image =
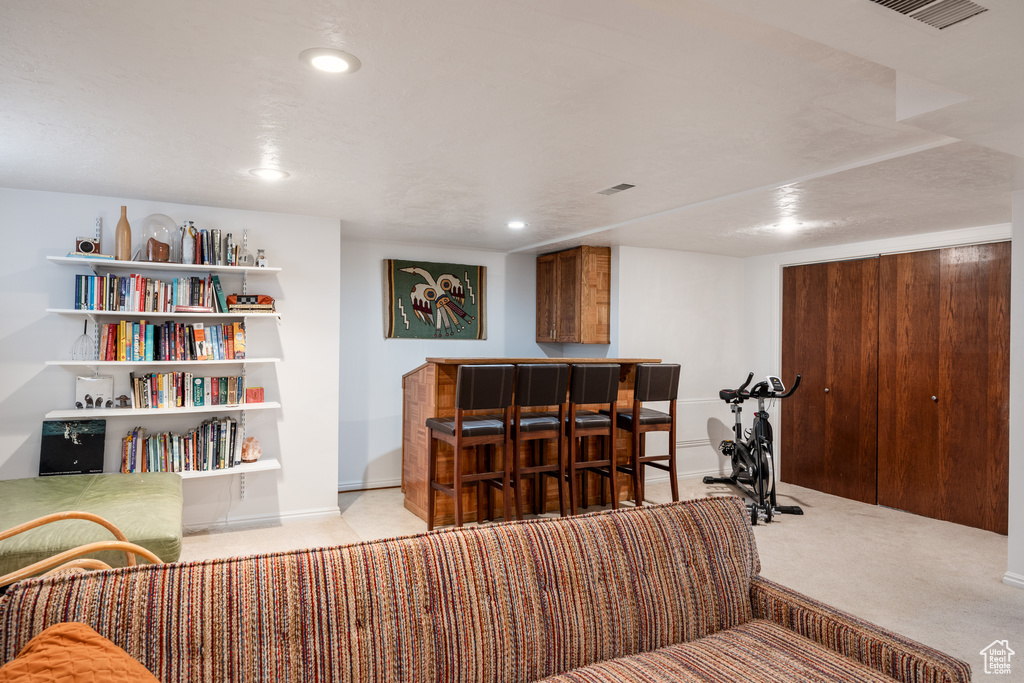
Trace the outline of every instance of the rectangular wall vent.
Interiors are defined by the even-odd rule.
[[[598,192],[598,194],[605,195],[610,195],[630,189],[636,186],[632,184],[623,183],[618,185],[617,185]]]
[[[971,0],[870,0],[870,1],[888,8],[939,29],[945,29],[989,10]]]

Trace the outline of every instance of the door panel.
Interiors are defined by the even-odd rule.
[[[877,501],[877,411],[878,259],[829,263],[827,385],[825,422],[826,428],[825,462],[827,487],[822,490],[839,496],[873,504]]]
[[[938,410],[931,398],[936,388],[940,326],[939,251],[883,255],[880,264],[880,290],[884,293],[880,301],[879,370],[879,425],[878,504],[923,514],[940,506],[933,465],[938,451]]]
[[[557,310],[557,342],[580,342],[580,324],[582,269],[582,261],[581,250],[575,249],[556,253],[557,285],[556,297],[558,301]]]
[[[821,455],[825,450],[825,393],[827,369],[827,263],[784,268],[783,276],[782,376],[783,382],[790,383],[801,373],[801,385],[795,393],[784,402],[781,426],[780,480],[817,490],[825,486],[825,463]]]
[[[1009,294],[1010,244],[1001,242],[885,257],[882,283],[894,285],[889,301],[883,304],[882,317],[887,330],[879,350],[885,360],[879,374],[892,373],[892,380],[880,387],[879,503],[911,512],[1003,533],[1007,533]]]
[[[537,258],[536,267],[536,300],[536,342],[556,342],[556,261],[554,255],[545,255]]]
[[[866,259],[784,268],[783,281],[783,327],[782,372],[786,382],[802,374],[801,388],[786,402],[782,420],[784,452],[780,464],[782,481],[869,503],[876,503],[877,423],[877,351],[878,259]]]

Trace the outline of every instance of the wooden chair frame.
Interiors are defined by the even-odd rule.
[[[128,566],[136,566],[136,556],[140,556],[148,562],[159,564],[163,561],[146,548],[130,542],[116,526],[107,520],[93,513],[78,511],[65,511],[43,516],[9,529],[0,533],[0,541],[49,523],[71,519],[77,519],[89,521],[99,524],[107,529],[114,535],[116,540],[93,542],[67,550],[0,577],[0,588],[33,576],[41,572],[46,572],[46,576],[67,571],[83,571],[89,569],[111,569],[108,564],[93,558],[76,559],[82,556],[103,551],[125,551]]]
[[[549,430],[521,432],[521,415],[523,406],[515,406],[512,419],[513,429],[512,447],[513,459],[511,478],[514,484],[516,512],[518,520],[524,519],[521,489],[523,477],[534,476],[534,512],[539,514],[544,512],[546,497],[546,476],[553,476],[558,484],[560,514],[564,517],[567,513],[567,500],[569,496],[565,479],[567,460],[564,448],[566,438],[563,427],[566,417],[566,402],[558,405],[558,426]],[[553,464],[545,464],[542,440],[557,439],[557,462]],[[531,443],[533,452],[533,466],[521,466],[520,445],[524,442]]]
[[[454,421],[454,436],[431,429],[428,436],[430,440],[428,463],[428,500],[427,521],[428,531],[433,530],[435,515],[435,492],[439,491],[454,498],[455,526],[462,527],[464,520],[462,493],[464,483],[477,483],[477,522],[482,522],[486,510],[487,518],[493,518],[492,501],[488,487],[502,488],[504,518],[509,521],[512,515],[511,504],[510,468],[512,451],[511,430],[512,406],[503,409],[504,430],[502,434],[466,437],[462,433],[464,410],[456,407]],[[477,445],[477,469],[489,470],[493,459],[491,455],[482,453],[479,446],[493,446],[501,443],[503,450],[503,466],[501,471],[486,471],[463,475],[463,449]],[[436,473],[438,454],[438,440],[447,443],[453,447],[453,485],[448,486],[436,481]]]

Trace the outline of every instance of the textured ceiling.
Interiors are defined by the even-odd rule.
[[[1013,155],[1022,154],[1023,3],[986,0],[991,11],[945,32],[928,29],[864,0],[465,0],[220,0],[216,2],[126,3],[109,0],[6,0],[0,7],[0,186],[100,194],[338,217],[345,236],[531,251],[581,241],[745,255],[1009,221]],[[364,67],[347,77],[321,74],[298,62],[300,50],[322,46],[340,47],[359,56]],[[907,82],[952,92],[938,110],[908,105]],[[253,178],[247,170],[271,164],[292,174],[275,185]],[[609,197],[596,192],[624,181],[637,187]],[[771,228],[787,218],[803,225],[793,234]],[[514,217],[530,222],[524,231],[510,231],[503,224]],[[898,121],[896,111],[925,111]]]

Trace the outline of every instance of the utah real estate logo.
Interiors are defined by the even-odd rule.
[[[984,674],[1010,674],[1011,658],[1015,653],[1010,647],[1007,640],[996,640],[980,652],[984,659]]]

